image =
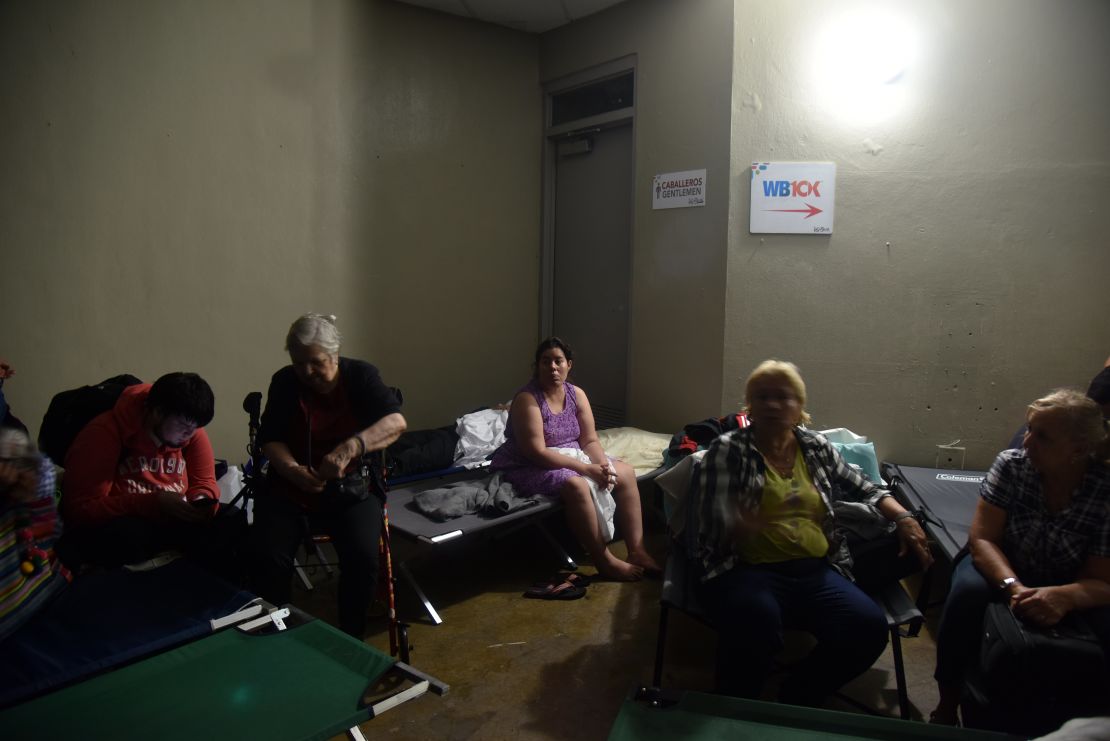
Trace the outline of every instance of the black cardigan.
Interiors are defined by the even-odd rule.
[[[384,384],[376,367],[364,361],[339,357],[339,378],[353,406],[353,412],[361,430],[369,427],[387,415],[401,411],[401,404],[391,389]],[[288,443],[290,425],[298,409],[301,387],[291,365],[278,370],[272,377],[257,439],[259,445],[274,442]]]

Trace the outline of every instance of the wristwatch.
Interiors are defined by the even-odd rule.
[[[998,589],[1001,591],[1006,591],[1009,587],[1017,582],[1016,577],[1012,576],[1004,578],[999,582]]]

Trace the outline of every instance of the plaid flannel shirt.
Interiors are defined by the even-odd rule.
[[[1064,510],[1054,514],[1048,511],[1040,478],[1023,450],[1007,450],[999,454],[980,487],[981,499],[1006,511],[1002,549],[1024,584],[1031,586],[1049,586],[1073,582],[1088,556],[1110,557],[1110,469],[1103,463],[1092,463],[1083,481]]]
[[[710,445],[695,480],[696,488],[692,493],[698,498],[691,509],[697,518],[697,523],[687,523],[687,534],[696,541],[688,544],[688,551],[696,554],[705,570],[704,581],[734,568],[740,562],[733,550],[732,538],[736,522],[748,513],[755,514],[759,512],[766,477],[764,460],[755,446],[753,429],[749,427],[722,435]],[[872,508],[876,518],[883,518],[876,508],[877,502],[891,493],[877,487],[848,465],[823,435],[801,428],[794,429],[809,474],[825,506],[822,529],[829,543],[828,562],[850,579],[851,558],[844,535],[838,530],[833,508],[834,499],[861,502]]]

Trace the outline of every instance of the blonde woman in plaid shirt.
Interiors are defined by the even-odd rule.
[[[775,654],[782,648],[784,627],[801,628],[817,638],[817,647],[792,671],[779,692],[780,701],[818,707],[831,692],[870,667],[886,646],[887,633],[884,612],[850,580],[851,559],[833,509],[837,501],[854,501],[879,530],[896,527],[904,553],[911,552],[926,566],[932,561],[924,531],[894,498],[850,468],[824,437],[800,426],[808,421],[805,386],[796,365],[769,359],[754,370],[746,383],[746,404],[751,426],[720,436],[708,449],[701,468],[696,517],[697,542],[693,548],[706,572],[699,591],[719,631],[717,691],[743,697],[759,697]]]

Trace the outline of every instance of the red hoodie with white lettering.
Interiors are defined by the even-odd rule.
[[[160,489],[178,492],[189,501],[205,497],[219,499],[219,490],[215,478],[213,450],[205,431],[199,428],[180,449],[160,445],[144,426],[145,402],[152,384],[139,384],[125,388],[113,408],[90,421],[76,437],[66,454],[62,487],[62,511],[66,526],[76,528],[97,525],[118,517],[127,515],[153,519],[165,518],[155,496]]]

